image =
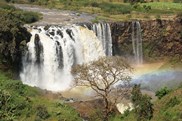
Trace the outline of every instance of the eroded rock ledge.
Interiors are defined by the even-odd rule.
[[[144,58],[145,60],[149,60],[151,58],[155,58],[167,56],[170,57],[174,57],[180,59],[182,59],[182,18],[177,18],[172,21],[173,20],[161,20],[159,19],[155,20],[143,21],[139,21],[141,25],[141,29],[143,42],[143,50]],[[110,23],[111,27],[113,43],[113,49],[114,55],[132,56],[133,52],[132,47],[132,22],[113,22],[115,23]]]

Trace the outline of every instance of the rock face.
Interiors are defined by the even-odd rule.
[[[140,21],[142,31],[143,47],[144,60],[149,60],[161,57],[174,57],[178,59],[182,59],[182,18],[176,18],[176,19],[172,21],[168,20],[159,20],[161,19],[146,21]],[[114,23],[110,23],[111,27],[113,44],[113,54],[116,55],[120,55],[124,56],[129,57],[133,56],[132,41],[132,22],[118,22]]]
[[[23,27],[20,31],[14,38],[12,37],[10,32],[5,33],[1,34],[3,36],[0,36],[1,37],[0,42],[0,55],[1,53],[0,59],[1,63],[8,69],[12,69],[13,67],[13,71],[15,68],[15,72],[16,71],[20,70],[21,66],[21,58],[25,51],[27,47],[26,44],[30,39],[30,35],[31,36],[29,32],[24,28]],[[7,36],[7,40],[6,38]]]

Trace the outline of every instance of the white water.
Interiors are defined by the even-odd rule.
[[[39,87],[43,89],[46,89],[54,91],[61,91],[65,90],[69,88],[72,81],[72,77],[70,72],[71,68],[74,64],[80,64],[85,63],[96,60],[100,57],[105,56],[105,54],[101,42],[98,40],[93,31],[91,31],[83,27],[72,25],[74,26],[67,26],[61,27],[55,26],[51,26],[48,30],[44,30],[44,27],[33,27],[31,31],[32,36],[30,41],[28,44],[28,50],[26,55],[23,60],[23,69],[20,75],[22,81],[26,84]],[[35,35],[39,37],[40,41],[35,39]]]
[[[132,43],[133,49],[134,59],[137,65],[138,64],[142,64],[143,62],[143,57],[142,42],[141,27],[139,22],[137,20],[136,22],[132,22]]]
[[[96,34],[96,35],[98,38],[102,43],[103,48],[106,55],[108,56],[112,56],[112,40],[110,26],[108,23],[96,23],[98,24],[93,24],[92,28],[91,28]]]

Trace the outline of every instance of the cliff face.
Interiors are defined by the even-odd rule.
[[[176,18],[176,19],[172,21],[168,20],[156,20],[144,21],[140,21],[141,27],[141,31],[143,42],[143,48],[144,60],[149,60],[154,59],[160,57],[166,57],[164,56],[170,57],[174,57],[178,59],[182,59],[182,18]],[[119,22],[115,23],[111,23],[111,27],[113,43],[113,49],[114,55],[119,55],[126,56],[128,57],[133,56],[132,41],[132,22]]]

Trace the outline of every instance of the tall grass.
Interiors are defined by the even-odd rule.
[[[148,3],[142,3],[142,5],[147,5],[151,6],[152,9],[163,10],[171,10],[182,11],[182,4],[178,3],[166,2],[152,2]]]
[[[129,5],[120,4],[116,4],[108,3],[105,2],[99,5],[99,7],[104,11],[109,13],[120,14],[127,14],[131,12],[132,11],[132,7]]]

